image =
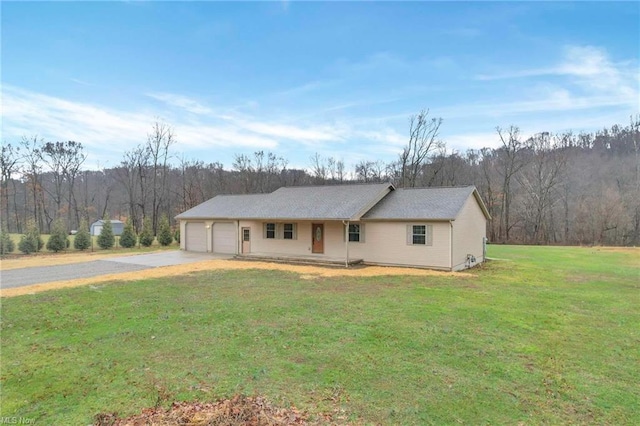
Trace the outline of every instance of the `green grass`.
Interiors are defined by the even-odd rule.
[[[115,237],[116,242],[114,247],[112,249],[104,250],[100,248],[97,242],[98,236],[92,236],[93,244],[93,250],[91,247],[83,252],[97,251],[107,253],[111,251],[147,251],[150,249],[156,250],[159,248],[165,248],[159,244],[157,240],[154,240],[152,244],[149,248],[142,246],[140,247],[136,246],[127,250],[119,245],[119,236]],[[11,233],[10,236],[15,245],[14,251],[10,254],[23,254],[18,250],[18,245],[22,234]],[[75,235],[68,235],[69,243],[69,249],[59,252],[62,253],[71,253],[76,252],[80,253],[81,251],[74,249],[74,241]],[[46,249],[46,244],[51,234],[41,234],[41,237],[44,243],[44,246],[40,252],[43,253],[53,253]],[[179,246],[178,242],[174,241],[171,245],[165,247],[167,248],[175,248]]]
[[[96,413],[114,411],[129,416],[146,407],[178,400],[213,400],[239,393],[264,395],[276,404],[293,405],[317,413],[342,408],[355,421],[386,424],[640,424],[640,368],[640,252],[615,252],[583,248],[490,246],[490,256],[502,259],[475,270],[476,277],[389,277],[304,280],[295,274],[272,271],[215,271],[170,278],[61,290],[2,300],[2,404],[0,416],[35,418],[37,424],[89,424]]]

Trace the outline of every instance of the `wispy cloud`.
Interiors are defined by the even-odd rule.
[[[332,86],[335,86],[338,82],[335,80],[314,80],[301,85],[289,88],[275,93],[276,96],[283,96],[288,97],[305,95],[319,90],[326,89]]]
[[[169,93],[157,92],[155,93],[147,93],[146,96],[164,103],[171,107],[182,109],[193,114],[204,115],[211,115],[215,112],[210,108],[203,105],[199,102],[191,98],[181,95]]]
[[[449,149],[464,153],[467,149],[480,149],[486,147],[495,147],[500,143],[495,132],[473,132],[469,133],[454,134],[447,137],[447,144]]]
[[[557,76],[569,78],[565,86],[576,86],[587,94],[594,95],[609,96],[617,102],[638,102],[638,77],[637,64],[633,65],[628,63],[614,63],[604,49],[592,46],[565,46],[563,58],[558,64],[547,67],[516,70],[504,73],[490,74],[482,74],[475,76],[477,80],[487,81]]]
[[[320,122],[290,123],[283,119],[258,119],[251,115],[234,112],[216,113],[214,108],[185,96],[167,93],[151,93],[146,96],[162,101],[170,109],[148,111],[136,110],[118,110],[88,103],[74,102],[4,84],[2,91],[3,136],[19,140],[20,136],[37,134],[50,140],[75,140],[84,144],[94,165],[99,157],[103,166],[107,160],[114,164],[118,162],[123,152],[145,141],[151,125],[160,116],[174,128],[178,143],[175,150],[182,152],[199,151],[210,149],[227,150],[265,149],[272,150],[321,149],[335,143],[340,144],[356,134],[350,126],[335,122]]]
[[[3,137],[18,140],[21,136],[37,134],[46,139],[59,140],[76,140],[84,144],[90,156],[109,158],[113,163],[117,163],[121,153],[146,140],[151,124],[159,118],[155,112],[124,111],[86,103],[74,102],[26,90],[8,85],[2,85],[2,95]],[[174,128],[178,141],[178,150],[185,150],[218,147],[235,147],[244,148],[273,149],[278,146],[278,141],[267,134],[260,134],[232,124],[218,122],[209,124],[196,121],[191,121],[171,115],[165,117]],[[204,112],[209,108],[184,101],[182,105],[194,111]]]
[[[73,78],[69,78],[69,80],[75,83],[85,86],[94,86],[94,84],[88,82],[80,79]]]
[[[129,146],[132,140],[144,140],[146,132],[154,117],[143,113],[123,113],[85,103],[74,102],[22,89],[5,84],[2,88],[3,137],[19,137],[25,135],[37,134],[43,137],[61,140],[77,140],[88,146],[100,149],[121,150]]]

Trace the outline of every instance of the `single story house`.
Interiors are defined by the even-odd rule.
[[[93,236],[99,236],[102,231],[105,220],[99,220],[91,224],[90,229],[90,234]],[[124,222],[117,220],[110,220],[112,226],[113,234],[119,237],[123,233],[124,227]]]
[[[344,261],[347,265],[354,259],[371,264],[413,266],[453,271],[467,268],[484,261],[486,223],[490,216],[475,186],[460,187],[396,188],[391,183],[301,187],[283,187],[269,194],[219,195],[176,216],[180,223],[181,250],[277,258],[293,258]]]

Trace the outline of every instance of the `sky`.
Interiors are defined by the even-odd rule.
[[[39,137],[46,141],[73,140],[82,143],[88,156],[85,168],[117,167],[124,153],[145,142],[154,122],[166,122],[175,132],[174,158],[219,162],[230,169],[235,155],[267,150],[287,159],[290,168],[308,168],[314,154],[343,160],[349,168],[361,160],[393,161],[408,141],[409,117],[427,108],[431,117],[443,119],[439,137],[451,152],[500,146],[495,127],[518,126],[524,136],[540,132],[593,131],[616,124],[627,125],[631,116],[640,113],[640,2],[331,2],[1,2],[2,143],[18,144],[22,137]]]

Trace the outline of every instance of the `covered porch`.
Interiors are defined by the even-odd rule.
[[[322,255],[292,254],[277,253],[257,252],[250,252],[252,253],[239,254],[234,257],[237,259],[246,260],[265,261],[282,263],[301,264],[311,265],[334,266],[348,267],[364,263],[362,258],[349,258],[348,260],[344,257],[339,257]]]

